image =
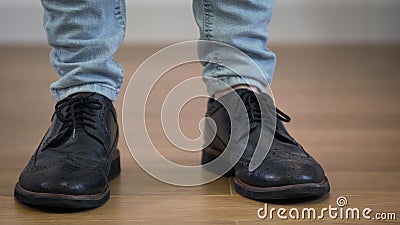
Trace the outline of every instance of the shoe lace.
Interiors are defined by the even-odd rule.
[[[291,117],[282,111],[280,109],[276,108],[276,114],[278,119],[286,123],[289,123],[291,121]]]
[[[245,92],[242,97],[243,101],[244,101],[249,118],[250,123],[257,122],[261,122],[262,118],[261,117],[261,110],[255,93],[250,91],[249,92]],[[276,115],[278,119],[288,124],[291,120],[290,116],[289,116],[278,108],[276,108]]]
[[[96,129],[96,126],[94,125],[95,121],[92,117],[96,115],[94,110],[99,110],[103,108],[103,104],[99,100],[90,98],[93,94],[88,95],[80,95],[66,98],[58,102],[55,107],[55,112],[59,121],[63,122],[63,126],[70,130],[72,127],[72,138],[75,138],[76,130],[86,126],[91,128]]]

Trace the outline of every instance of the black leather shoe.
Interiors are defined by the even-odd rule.
[[[217,157],[224,151],[234,151],[234,145],[232,149],[226,148],[230,136],[231,128],[229,116],[226,110],[222,105],[237,104],[235,101],[242,101],[245,105],[250,124],[249,138],[243,154],[231,171],[226,174],[228,176],[235,176],[235,188],[238,193],[248,198],[260,200],[289,199],[303,197],[319,196],[328,193],[330,189],[328,181],[321,166],[312,158],[294,138],[289,135],[282,122],[289,122],[291,118],[276,108],[276,128],[274,137],[269,152],[258,167],[252,171],[248,168],[261,134],[261,127],[260,110],[271,110],[261,107],[269,104],[259,104],[259,101],[273,101],[267,94],[257,94],[247,89],[240,89],[235,91],[241,98],[235,98],[233,92],[221,97],[218,101],[210,99],[208,103],[208,108],[206,116],[214,120],[216,126],[216,130],[209,130],[213,127],[206,122],[205,130],[206,134],[210,132],[217,134],[210,140],[206,140],[209,145],[203,150],[202,159],[202,163],[205,164],[213,160]],[[210,136],[214,135],[205,135],[205,137]]]
[[[115,110],[110,100],[103,96],[95,93],[76,93],[60,101],[56,104],[50,127],[28,164],[20,175],[19,180],[14,189],[14,197],[25,204],[53,207],[70,208],[93,208],[102,205],[109,199],[110,193],[108,182],[120,174],[120,161],[119,152],[117,148],[118,136],[118,128]]]

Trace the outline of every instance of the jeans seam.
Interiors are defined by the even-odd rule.
[[[126,28],[126,24],[124,16],[122,12],[122,10],[125,10],[121,8],[123,7],[121,2],[125,0],[116,0],[116,5],[114,9],[114,16],[115,18],[123,29],[124,29]]]
[[[57,73],[57,74],[61,74],[61,69],[60,71],[59,67],[57,67],[55,62],[58,61],[59,61],[59,60],[61,56],[61,50],[59,49],[53,49],[56,51],[54,55],[54,57],[52,61],[52,64]]]
[[[213,29],[212,28],[213,24],[211,18],[213,17],[211,8],[211,4],[209,0],[203,0],[203,30],[204,34],[202,35],[206,38],[204,39],[210,39],[213,37],[212,33]]]
[[[216,70],[221,70],[227,67],[223,64],[223,61],[221,57],[220,58],[220,53],[219,49],[216,49],[215,52],[214,56],[215,58],[216,68],[215,66]]]

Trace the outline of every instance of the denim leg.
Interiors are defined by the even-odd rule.
[[[274,5],[274,0],[193,0],[193,7],[194,15],[200,31],[200,39],[221,42],[237,48],[249,56],[258,66],[262,73],[241,73],[240,75],[225,67],[212,63],[203,63],[204,67],[203,78],[207,85],[209,94],[212,95],[216,92],[228,88],[219,82],[214,82],[212,78],[225,82],[228,86],[233,86],[241,84],[248,84],[258,87],[261,91],[265,92],[272,79],[276,62],[276,55],[266,47],[268,39],[266,28],[271,19]],[[225,53],[220,48],[205,47],[207,58],[217,58]],[[236,60],[239,67],[250,67],[251,63],[239,62],[244,59],[237,58]],[[252,71],[252,68],[241,68],[240,71]],[[228,57],[235,57],[235,55],[231,55]]]
[[[48,42],[52,47],[50,58],[51,63],[55,71],[59,74],[60,79],[50,85],[53,100],[57,101],[71,94],[78,92],[95,92],[103,95],[114,101],[117,99],[123,79],[123,73],[121,65],[113,59],[113,55],[117,50],[123,40],[125,32],[125,0],[42,0],[42,4],[44,8],[44,25],[47,36]]]

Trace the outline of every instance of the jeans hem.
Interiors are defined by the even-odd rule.
[[[112,101],[116,101],[118,98],[119,93],[119,89],[116,89],[103,84],[97,84],[93,83],[95,84],[87,84],[76,86],[60,89],[51,89],[51,95],[54,101],[56,102],[63,99],[72,94],[74,94],[80,92],[92,92],[103,95]]]
[[[241,77],[239,76],[227,76],[225,77],[221,77],[210,79],[205,78],[207,86],[207,89],[210,96],[214,96],[216,92],[225,90],[231,87],[239,85],[248,85],[256,87],[263,93],[267,93],[267,87],[263,84],[265,83],[254,79]]]

